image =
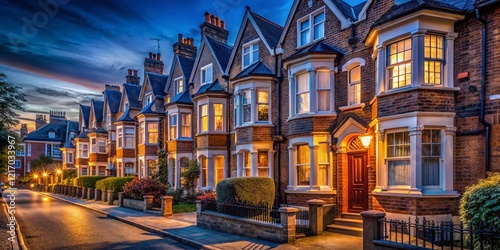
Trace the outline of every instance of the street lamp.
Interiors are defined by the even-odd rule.
[[[45,172],[42,174],[44,178],[44,192],[48,191],[47,190],[47,173]]]
[[[35,178],[35,182],[37,186],[36,189],[38,189],[38,176],[39,178],[38,174],[34,174],[33,178],[34,177]]]
[[[62,172],[59,168],[57,171],[56,169],[56,172],[58,176],[58,183],[60,183],[60,178],[59,177],[61,176]]]

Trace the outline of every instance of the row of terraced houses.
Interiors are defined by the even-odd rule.
[[[499,1],[479,0],[368,0],[353,7],[343,0],[294,0],[284,27],[275,23],[247,8],[233,45],[228,44],[229,32],[224,21],[208,13],[200,17],[201,40],[196,48],[194,39],[180,36],[174,45],[170,71],[165,70],[162,55],[150,53],[144,60],[144,77],[139,77],[136,70],[129,70],[123,86],[105,85],[103,99],[81,104],[78,128],[67,129],[59,146],[64,168],[76,168],[79,175],[138,175],[141,179],[157,172],[158,150],[165,150],[168,164],[168,180],[174,189],[180,187],[181,173],[189,160],[196,159],[201,167],[198,190],[214,190],[220,180],[231,177],[263,176],[275,179],[278,202],[302,206],[310,199],[322,199],[337,206],[339,213],[356,213],[368,209],[384,210],[391,216],[423,215],[436,219],[450,219],[458,215],[458,201],[465,188],[490,171],[500,171],[500,14]],[[51,132],[45,126],[36,131]],[[30,141],[30,132],[24,140],[27,145]]]

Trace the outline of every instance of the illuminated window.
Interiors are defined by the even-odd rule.
[[[244,167],[244,171],[243,171],[247,177],[251,176],[251,165],[250,152],[248,151],[244,151],[243,156],[244,164],[243,169]]]
[[[174,114],[169,116],[170,122],[169,120],[170,132],[170,140],[174,140],[177,139],[177,114]]]
[[[214,158],[214,162],[216,173],[216,183],[224,179],[224,157],[222,156],[215,156]]]
[[[243,116],[243,122],[251,122],[251,92],[248,90],[247,90],[242,93],[242,98]]]
[[[257,107],[258,113],[257,120],[260,121],[269,121],[269,95],[267,90],[260,89],[258,90],[257,91],[257,100],[258,102]]]
[[[297,172],[297,185],[302,186],[309,186],[310,184],[310,150],[309,145],[306,144],[302,145],[298,145],[297,148],[297,162],[296,166]]]
[[[158,123],[156,122],[148,122],[148,143],[151,144],[156,144],[158,140]]]
[[[124,170],[125,176],[130,176],[135,174],[135,172],[134,163],[132,162],[126,162],[124,166]]]
[[[222,131],[223,129],[223,105],[221,104],[213,104],[214,114],[214,130],[217,131]]]
[[[205,104],[200,106],[200,132],[204,132],[208,131],[208,105]]]
[[[184,91],[184,87],[183,78],[181,77],[179,78],[178,78],[174,81],[175,89],[175,94],[180,93]]]
[[[182,125],[181,137],[186,138],[191,138],[191,114],[186,113],[182,113],[181,115]]]
[[[388,167],[389,175],[389,185],[410,185],[410,138],[408,132],[397,132],[393,133],[387,133],[386,152],[387,156],[386,157]]]
[[[330,71],[328,70],[319,70],[316,72],[318,80],[317,84],[318,92],[318,101],[317,99],[318,107],[318,111],[330,111],[330,103],[331,105],[330,96],[331,87],[330,82]]]
[[[203,156],[201,157],[200,158],[201,179],[201,186],[203,187],[207,187],[208,185],[208,161],[207,157]]]
[[[318,156],[319,173],[318,174],[318,185],[323,186],[329,185],[328,184],[328,171],[330,163],[329,162],[329,150],[328,143],[319,143]]]
[[[425,35],[424,46],[424,55],[425,59],[424,64],[424,83],[429,84],[434,84],[438,85],[442,84],[442,78],[444,55],[444,48],[443,50],[444,39],[442,36],[432,35]]]
[[[268,155],[268,151],[258,151],[258,176],[261,177],[269,177],[269,168]]]
[[[243,47],[243,68],[247,67],[252,64],[258,61],[259,59],[259,46],[258,41],[245,45]]]
[[[391,44],[387,47],[387,64],[389,87],[390,89],[394,89],[406,86],[411,85],[412,51],[412,45],[411,38],[410,38]]]
[[[16,155],[19,156],[24,156],[25,154],[25,145],[21,144],[19,144],[17,149],[16,151]]]
[[[300,74],[296,75],[296,112],[297,114],[308,113],[310,109],[310,103],[309,82],[309,74],[307,73],[302,73],[304,74]]]
[[[145,142],[145,122],[141,122],[139,125],[139,132],[140,130],[139,137],[139,144],[144,144]]]
[[[360,66],[356,66],[349,70],[348,75],[348,105],[352,105],[359,104],[361,101],[361,85],[360,81],[361,73],[361,68]]]

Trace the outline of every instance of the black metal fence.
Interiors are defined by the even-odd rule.
[[[207,200],[201,201],[201,211],[210,211],[222,213],[250,220],[267,223],[278,225],[281,223],[280,217],[280,213],[278,211],[279,207],[260,206],[239,204],[225,203],[218,203],[215,201]]]
[[[295,222],[296,228],[296,233],[298,237],[305,236],[305,235],[310,233],[311,232],[310,227],[310,218],[309,214],[310,214],[308,209],[294,207],[298,209],[298,211],[296,214],[296,224]],[[287,204],[282,204],[279,206],[284,207],[292,207]]]
[[[402,244],[431,249],[496,249],[500,249],[500,232],[494,230],[490,227],[486,227],[482,224],[474,226],[472,225],[465,227],[462,223],[454,225],[452,221],[436,223],[435,221],[428,221],[425,217],[421,220],[417,216],[412,224],[410,217],[408,221],[382,219],[380,221],[383,227],[382,230],[384,240]]]

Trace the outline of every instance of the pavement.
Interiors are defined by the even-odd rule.
[[[291,249],[316,249],[349,250],[362,249],[362,238],[358,237],[327,232],[320,236],[300,238],[292,244],[282,244],[243,236],[235,235],[209,229],[196,227],[196,212],[175,214],[169,217],[164,217],[148,214],[138,211],[121,207],[106,204],[102,202],[71,197],[50,193],[42,193],[44,194],[69,203],[87,208],[112,218],[147,231],[171,238],[192,247],[202,249],[276,249],[280,250]]]

